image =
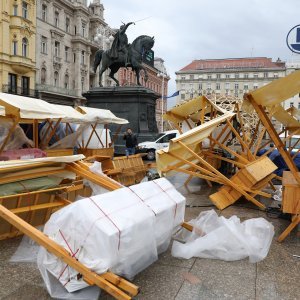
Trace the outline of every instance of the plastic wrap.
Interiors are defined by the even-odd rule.
[[[185,199],[165,178],[132,186],[128,188],[122,188],[115,191],[80,200],[54,213],[46,224],[44,231],[49,237],[62,246],[82,263],[100,275],[108,270],[125,277],[131,278],[157,260],[158,252],[164,251],[168,247],[173,229],[183,222]],[[68,267],[56,257],[49,253],[45,252],[41,256],[40,265],[48,270],[70,293],[88,286],[82,279],[77,277],[78,273],[74,270]]]
[[[188,259],[194,257],[217,259],[228,261],[233,261],[243,259],[249,256],[249,262],[254,263],[259,262],[267,256],[274,234],[274,228],[272,224],[262,218],[249,219],[241,223],[239,217],[233,216],[228,219],[218,216],[214,210],[204,212],[200,213],[197,219],[191,221],[194,227],[194,231],[186,236],[184,244],[174,240],[172,248],[172,256]]]
[[[32,140],[28,139],[23,130],[19,125],[17,125],[12,133],[9,138],[3,150],[5,151],[8,150],[14,150],[22,148],[23,145],[28,145],[32,147],[34,146],[34,145]],[[5,120],[0,119],[0,145],[2,145],[8,134],[10,129],[12,128],[13,124],[11,121]]]

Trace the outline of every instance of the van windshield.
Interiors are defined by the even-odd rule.
[[[157,134],[157,135],[153,137],[153,141],[155,141],[159,139],[160,138],[166,134],[164,133],[161,133]]]

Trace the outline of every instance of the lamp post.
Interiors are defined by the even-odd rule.
[[[165,72],[161,72],[156,75],[160,78],[162,78],[161,95],[161,131],[162,133],[164,129],[163,120],[164,104],[164,79],[168,77],[168,76]]]

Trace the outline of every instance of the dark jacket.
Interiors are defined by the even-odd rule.
[[[137,146],[137,138],[135,134],[130,134],[126,133],[123,138],[123,140],[126,140],[126,148],[135,148],[133,147]]]

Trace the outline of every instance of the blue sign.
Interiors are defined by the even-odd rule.
[[[292,52],[300,54],[300,25],[297,25],[293,27],[289,32],[286,39],[287,45],[288,47]]]

